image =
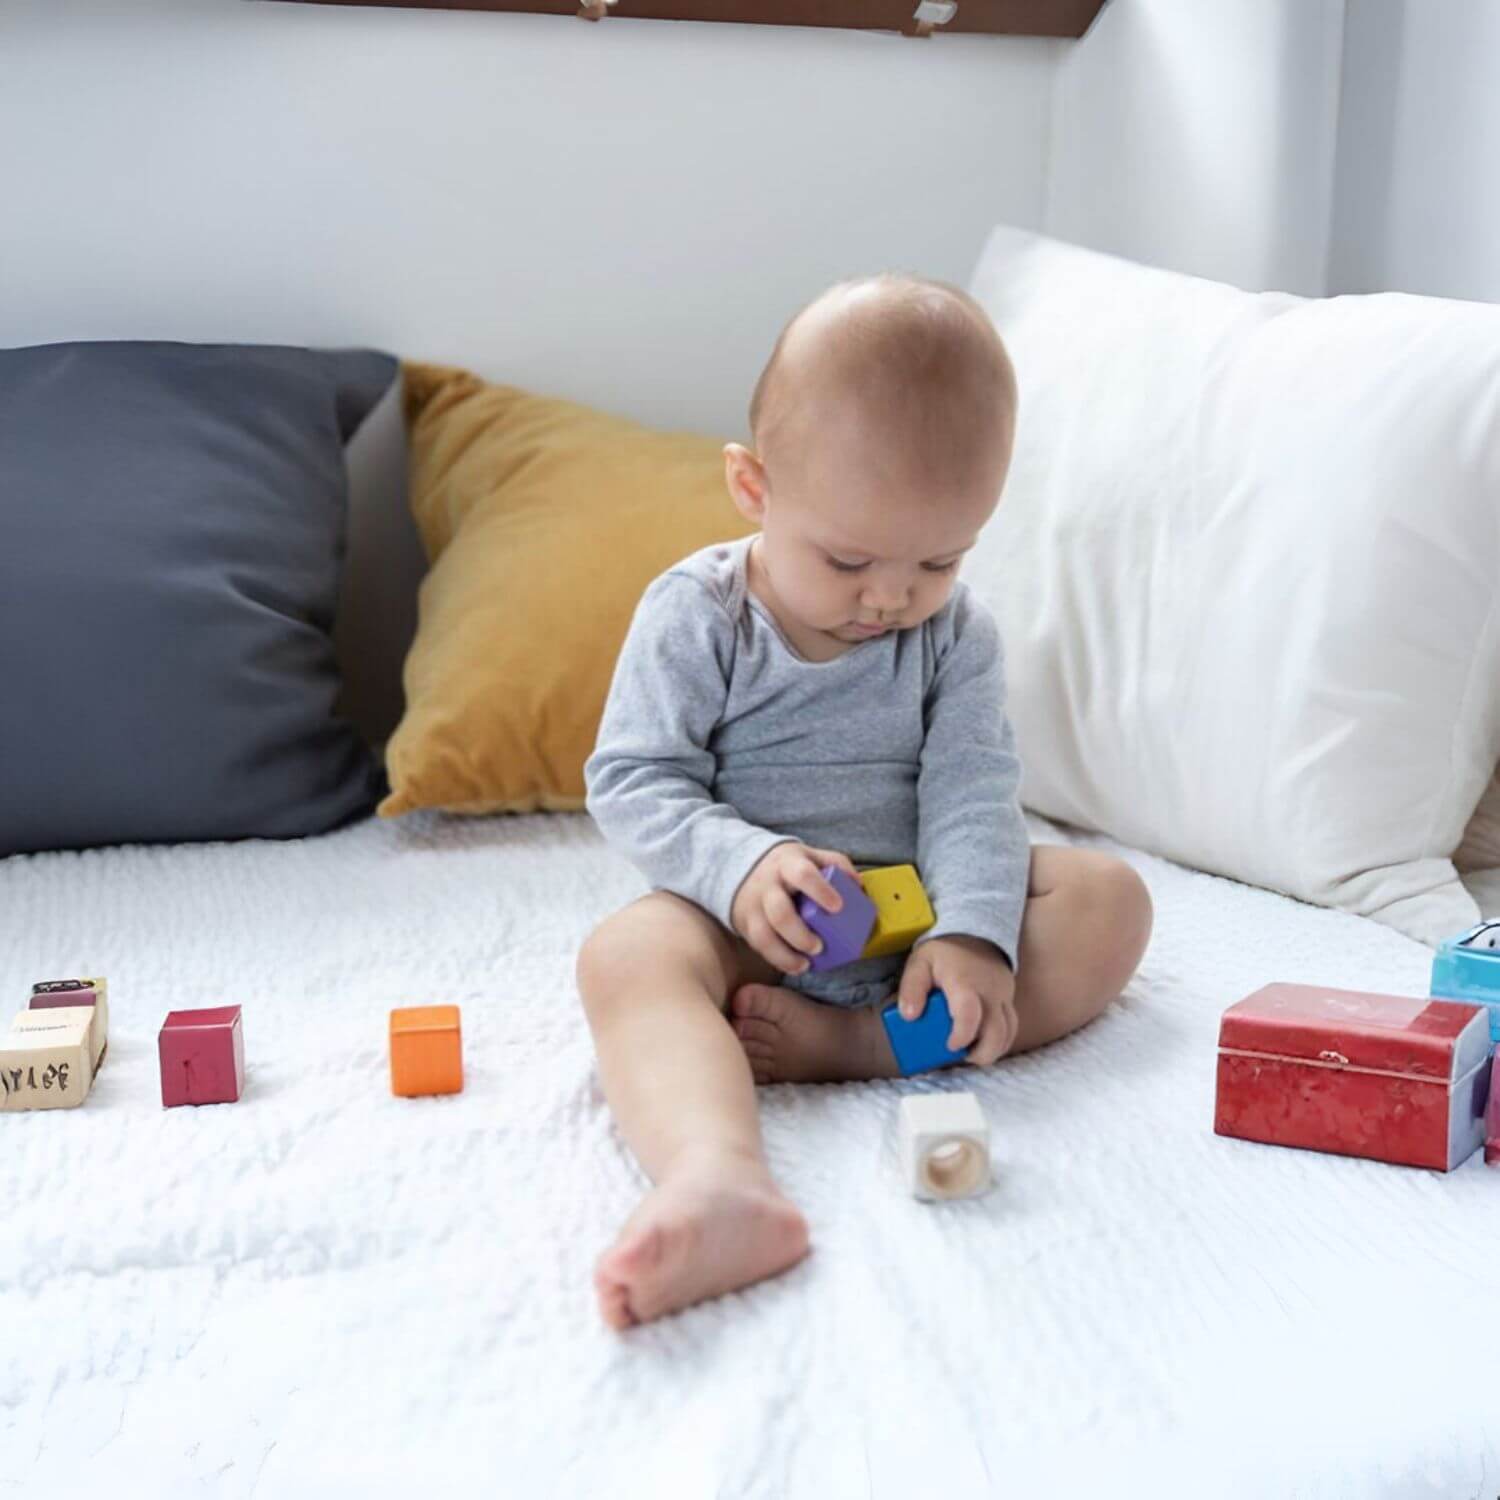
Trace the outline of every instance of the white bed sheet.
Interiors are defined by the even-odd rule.
[[[1157,929],[1140,976],[1102,1020],[1073,1039],[989,1072],[899,1084],[777,1088],[761,1095],[772,1162],[812,1223],[816,1252],[788,1276],[620,1338],[597,1322],[590,1265],[643,1187],[602,1103],[572,981],[572,955],[589,926],[641,888],[581,816],[454,821],[422,816],[302,842],[100,851],[0,861],[0,1005],[8,1016],[35,978],[100,971],[111,980],[111,1053],[84,1109],[0,1118],[0,1493],[254,1496],[487,1492],[506,1495],[909,1497],[913,1494],[1484,1495],[1500,1490],[1499,1174],[1474,1159],[1450,1176],[1220,1140],[1211,1131],[1215,1029],[1224,1005],[1273,978],[1424,994],[1430,953],[1387,929],[1127,853],[1157,900]],[[1000,1185],[985,1200],[933,1206],[906,1197],[895,1157],[896,1102],[904,1088],[975,1089],[992,1119]],[[161,1109],[154,1035],[168,1008],[243,1004],[249,1085],[236,1106]],[[387,1089],[385,1026],[391,1006],[442,1001],[463,1005],[467,1088],[448,1100],[397,1101]]]

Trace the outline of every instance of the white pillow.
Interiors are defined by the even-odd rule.
[[[1497,769],[1470,822],[1463,841],[1453,858],[1465,885],[1486,917],[1500,917],[1500,769]]]
[[[1251,293],[1002,228],[989,238],[970,287],[1010,346],[1022,390],[1017,450],[1005,496],[965,575],[998,614],[1007,643],[1010,704],[1024,766],[1023,799],[1035,810],[1203,869],[1379,919],[1427,942],[1455,934],[1479,916],[1451,861],[1500,755],[1500,307],[1394,294],[1314,300]]]

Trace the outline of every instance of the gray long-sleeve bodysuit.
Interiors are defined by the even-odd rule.
[[[792,839],[846,853],[858,868],[915,862],[934,908],[937,923],[924,937],[961,933],[988,939],[1014,964],[1029,870],[1029,842],[1018,800],[1019,765],[1004,708],[1003,654],[995,621],[960,579],[944,607],[919,626],[862,641],[831,661],[811,662],[795,651],[747,584],[748,539],[703,548],[660,575],[645,589],[619,656],[594,750],[585,767],[588,809],[610,843],[633,861],[653,885],[695,902],[729,928],[733,896],[756,862],[776,843]],[[792,977],[784,983],[818,999],[845,1005],[882,999],[895,989],[905,958],[895,954]]]

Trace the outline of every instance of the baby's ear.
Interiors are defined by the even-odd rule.
[[[732,442],[724,444],[724,453],[726,486],[735,505],[747,519],[759,523],[764,517],[766,486],[764,469],[756,455],[742,444]]]

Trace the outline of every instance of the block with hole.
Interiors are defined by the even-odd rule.
[[[992,1183],[989,1126],[976,1097],[970,1092],[907,1095],[900,1104],[901,1159],[909,1190],[919,1199],[927,1201],[946,1200],[975,1196],[988,1190]]]
[[[42,981],[33,984],[28,1008],[33,1010],[83,1006],[89,1006],[93,1012],[90,1028],[91,1038],[92,1070],[97,1073],[106,1053],[108,1044],[108,1020],[107,981],[101,977]]]
[[[403,1098],[459,1093],[463,1086],[463,1072],[460,1009],[455,1004],[392,1009],[389,1026],[391,1085],[392,1093]]]
[[[237,1102],[244,1088],[244,1051],[240,1005],[169,1012],[159,1032],[158,1045],[163,1107]]]
[[[27,1008],[14,1017],[8,1035],[0,1040],[0,1111],[69,1108],[84,1103],[93,1082],[93,1052],[91,1036],[94,1014],[90,1005],[34,1010]]]
[[[892,1002],[882,1010],[881,1018],[897,1064],[904,1076],[954,1065],[964,1060],[965,1050],[951,1050],[948,1045],[953,1023],[946,996],[941,989],[932,989],[920,1017],[910,1021],[902,1017],[896,1002]]]

